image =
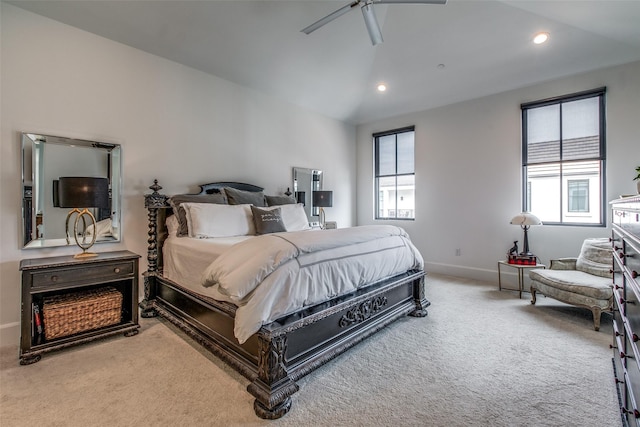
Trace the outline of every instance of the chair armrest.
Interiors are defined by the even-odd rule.
[[[575,270],[576,268],[577,258],[571,257],[566,257],[568,258],[551,259],[550,269],[557,270]]]

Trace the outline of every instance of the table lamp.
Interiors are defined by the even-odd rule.
[[[83,177],[60,177],[58,184],[58,200],[60,208],[71,208],[66,219],[65,229],[67,244],[70,244],[69,225],[70,219],[75,212],[77,215],[74,223],[73,232],[76,244],[82,249],[81,253],[74,255],[74,258],[84,258],[97,256],[98,254],[86,251],[95,243],[97,232],[91,233],[91,242],[87,243],[86,239],[87,235],[87,221],[85,217],[89,217],[94,230],[96,229],[96,219],[88,208],[109,208],[109,183],[107,178]],[[82,221],[82,228],[80,233],[79,226],[80,221]],[[77,239],[80,234],[82,237],[82,243]]]
[[[332,191],[313,191],[312,200],[314,207],[319,207],[319,211],[320,223],[322,229],[326,228],[325,227],[325,220],[324,207],[332,207]]]
[[[541,225],[542,223],[540,219],[534,215],[528,212],[522,212],[511,219],[510,223],[516,225],[520,225],[524,231],[524,239],[523,250],[519,255],[533,256],[529,249],[527,232],[531,225]]]

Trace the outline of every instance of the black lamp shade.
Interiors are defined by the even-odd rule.
[[[58,187],[59,189],[59,180],[53,180],[52,192],[53,202],[53,206],[56,207],[60,207],[59,200]]]
[[[84,177],[60,177],[58,184],[58,199],[60,208],[109,208],[109,186],[107,178]]]
[[[332,191],[313,191],[313,206],[318,207],[332,207]]]

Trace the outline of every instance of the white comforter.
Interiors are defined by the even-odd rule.
[[[240,343],[244,342],[263,325],[303,307],[321,302],[338,295],[350,292],[365,284],[409,270],[423,268],[423,259],[402,228],[385,225],[375,225],[333,230],[305,231],[263,235],[234,245],[212,262],[203,275],[203,284],[216,299],[230,301],[237,305],[234,334]]]

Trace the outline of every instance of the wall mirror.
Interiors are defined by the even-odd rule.
[[[121,241],[121,145],[31,133],[21,133],[22,151],[22,190],[23,248],[38,248],[68,245],[66,237],[65,224],[69,209],[57,207],[57,184],[60,177],[101,177],[109,179],[109,208],[91,210],[97,222],[95,229],[96,243]],[[76,245],[72,236],[70,245]]]
[[[319,208],[312,205],[312,200],[313,202],[312,193],[314,191],[318,191],[323,189],[323,178],[322,171],[317,169],[301,168],[293,167],[293,181],[294,197],[297,199],[298,203],[302,203],[310,223],[319,223]]]

